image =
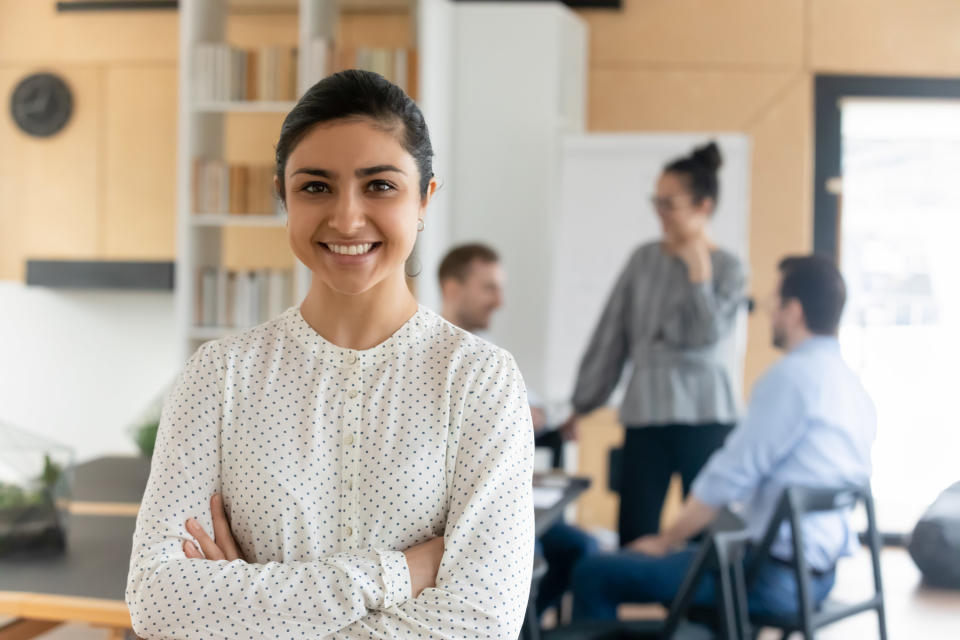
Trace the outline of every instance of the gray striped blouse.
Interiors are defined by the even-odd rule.
[[[739,258],[726,251],[718,249],[711,251],[713,274],[711,282],[691,283],[683,260],[663,252],[660,241],[639,246],[633,254],[618,278],[581,362],[573,397],[574,410],[583,414],[603,405],[616,387],[628,358],[633,371],[620,411],[620,419],[627,427],[671,424],[732,423],[737,420],[738,404],[732,380],[733,329],[739,308],[745,301],[745,274]]]

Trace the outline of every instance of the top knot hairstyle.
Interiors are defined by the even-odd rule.
[[[706,198],[711,198],[716,205],[719,195],[719,185],[717,173],[722,164],[722,157],[719,147],[713,140],[705,145],[695,148],[690,155],[676,159],[665,166],[663,171],[683,176],[687,183],[695,204],[699,204]]]
[[[396,134],[401,145],[415,159],[420,175],[420,198],[427,196],[430,182],[434,176],[432,168],[433,151],[427,126],[422,113],[414,101],[401,89],[376,73],[359,70],[347,70],[326,77],[307,90],[284,120],[276,149],[276,176],[279,182],[279,196],[285,205],[285,170],[290,154],[311,129],[318,125],[344,119],[368,119],[376,125]]]

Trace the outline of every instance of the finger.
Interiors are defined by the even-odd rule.
[[[222,498],[219,494],[214,494],[211,498],[211,512],[212,516],[215,542],[222,549],[226,556],[226,559],[231,560],[239,558],[241,555],[233,537],[231,529],[224,510]]]
[[[210,537],[195,519],[191,519],[187,521],[187,529],[194,537],[199,544],[202,552],[207,560],[221,560],[225,559],[224,553]]]
[[[182,546],[184,552],[188,559],[204,559],[202,554],[193,542],[189,541],[184,541]]]

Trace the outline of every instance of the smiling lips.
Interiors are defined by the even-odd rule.
[[[333,253],[340,255],[355,256],[367,254],[380,245],[379,241],[372,243],[341,244],[327,243],[320,243]]]

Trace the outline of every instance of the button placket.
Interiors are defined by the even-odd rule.
[[[356,518],[357,508],[355,492],[356,484],[355,480],[358,466],[358,448],[359,430],[362,414],[361,371],[358,354],[349,351],[344,358],[345,366],[343,445],[344,456],[343,473],[343,504],[341,529],[344,548],[349,549],[355,548]]]

